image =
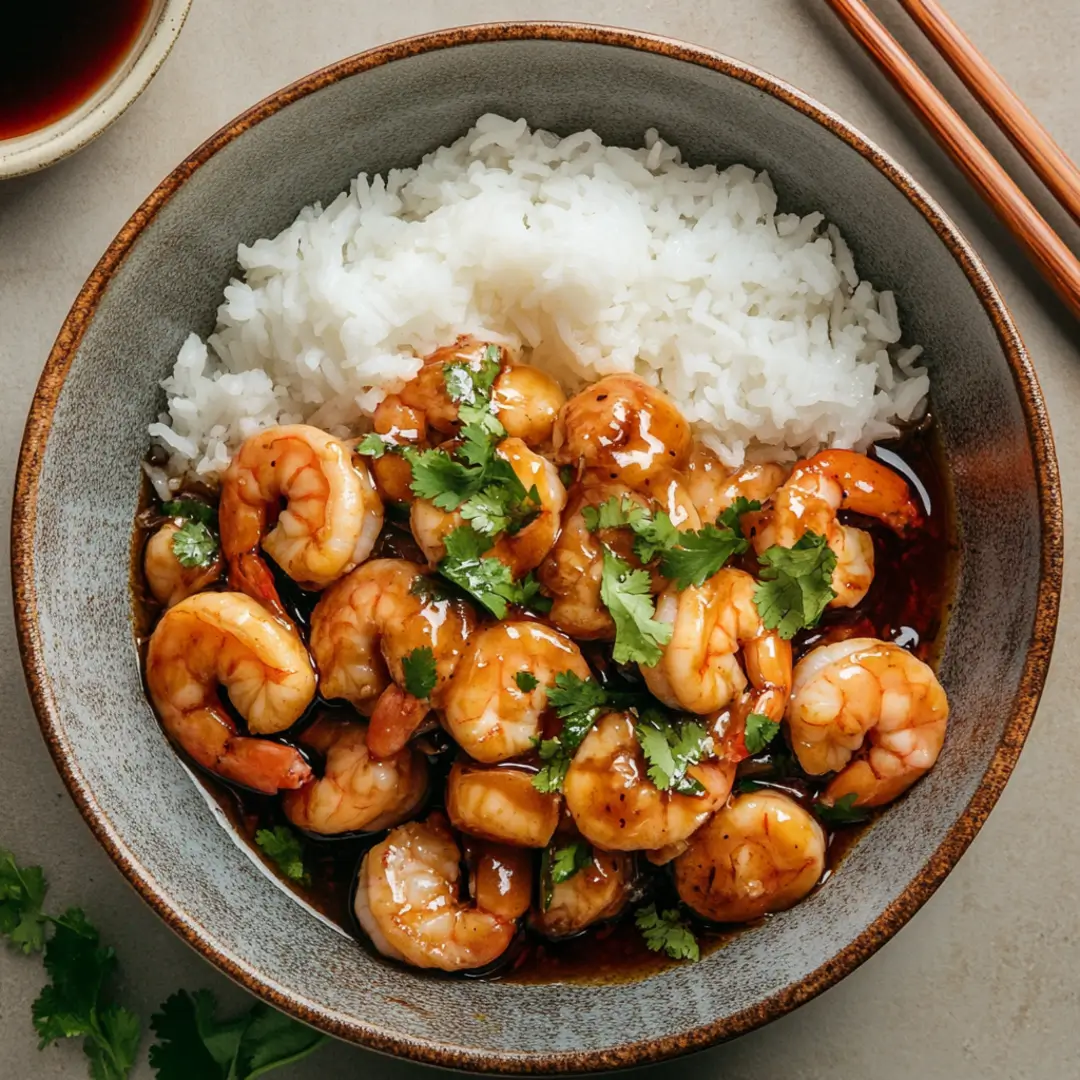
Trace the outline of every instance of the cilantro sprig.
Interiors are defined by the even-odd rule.
[[[255,835],[256,845],[272,860],[287,879],[304,884],[310,884],[310,876],[306,870],[303,859],[303,850],[299,839],[293,831],[286,826],[280,825],[270,829],[259,829]]]
[[[640,711],[635,728],[636,737],[648,764],[647,776],[658,789],[674,791],[679,794],[698,796],[703,795],[705,790],[700,782],[686,774],[689,767],[699,762],[711,748],[708,733],[702,725],[692,720],[680,722],[670,719],[661,709],[647,708]]]
[[[815,626],[829,603],[837,595],[832,587],[832,578],[837,562],[835,553],[827,545],[826,538],[808,530],[790,549],[775,544],[759,556],[761,580],[755,591],[754,602],[766,628],[778,631],[782,638],[791,639],[799,630]]]
[[[864,822],[869,819],[869,813],[866,809],[856,806],[857,794],[853,792],[845,795],[831,803],[827,803],[820,799],[816,800],[813,805],[813,809],[819,820],[828,825],[839,826]]]
[[[99,932],[76,906],[55,917],[42,911],[48,884],[40,867],[20,865],[11,852],[0,848],[0,934],[10,946],[26,953],[41,952],[49,981],[31,1006],[31,1018],[42,1048],[62,1039],[81,1038],[91,1080],[127,1080],[136,1063],[141,1037],[140,1017],[114,1000],[109,987],[118,965],[115,950],[101,943]],[[259,1003],[242,1017],[228,1021],[216,1020],[214,998],[204,990],[192,996],[183,991],[170,997],[150,1024],[160,1040],[150,1051],[150,1062],[159,1080],[252,1080],[275,1068],[301,1059],[325,1041],[325,1036]]]
[[[171,541],[173,553],[184,568],[209,567],[218,553],[219,545],[217,530],[217,514],[213,507],[196,499],[182,498],[165,502],[162,506],[162,513],[170,518],[180,519],[182,523],[173,535]]]
[[[601,584],[601,598],[617,628],[612,655],[616,663],[635,662],[649,666],[657,664],[663,655],[663,647],[671,640],[673,625],[655,620],[655,604],[651,591],[651,578],[647,571],[633,568],[605,545],[603,553]]]
[[[510,604],[545,611],[550,605],[550,601],[540,595],[540,585],[532,572],[519,580],[515,580],[508,566],[496,557],[484,557],[493,546],[492,541],[468,526],[460,526],[445,537],[446,554],[438,566],[439,573],[452,583],[464,590],[498,619],[505,618]]]
[[[674,909],[658,912],[655,903],[638,910],[635,915],[635,924],[643,936],[646,945],[652,952],[664,951],[671,959],[683,959],[695,962],[700,960],[700,948],[687,922],[682,919],[678,910]]]
[[[744,736],[745,747],[750,755],[760,754],[779,732],[781,724],[762,714],[751,713],[746,717]]]
[[[541,878],[542,904],[545,911],[550,908],[555,886],[567,881],[590,864],[593,858],[591,845],[582,840],[575,840],[561,847],[550,846],[544,849],[541,858]]]
[[[420,700],[427,700],[435,688],[437,681],[436,663],[433,651],[430,647],[422,647],[413,650],[403,658],[402,663],[405,688],[408,693]]]

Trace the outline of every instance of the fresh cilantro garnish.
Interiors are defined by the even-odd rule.
[[[768,785],[749,778],[743,778],[736,781],[734,789],[737,794],[747,794],[762,790],[767,789]]]
[[[437,683],[436,664],[433,651],[430,647],[422,647],[413,650],[403,658],[402,663],[405,688],[409,694],[420,700],[428,700]]]
[[[681,590],[691,586],[701,586],[705,580],[717,573],[732,556],[744,553],[749,547],[749,542],[733,529],[725,525],[706,524],[701,530],[678,533],[678,546],[664,552],[660,564],[660,573],[673,582],[676,588]]]
[[[261,829],[256,832],[255,841],[258,847],[272,860],[287,879],[306,884],[310,883],[310,878],[305,868],[303,860],[303,850],[299,839],[291,829],[284,825],[269,829]]]
[[[848,793],[831,804],[826,803],[819,799],[814,804],[813,809],[818,818],[824,823],[835,826],[859,823],[867,820],[869,816],[866,810],[856,806],[857,793]]]
[[[761,509],[761,503],[757,500],[749,500],[743,496],[737,496],[731,505],[721,512],[717,520],[720,525],[725,526],[741,537],[742,536],[741,519],[744,514]]]
[[[828,546],[824,537],[808,530],[790,549],[775,544],[759,556],[761,581],[755,590],[754,601],[766,629],[778,630],[782,638],[790,640],[800,629],[815,626],[828,604],[836,595],[831,586],[832,576],[836,566],[836,556]]]
[[[0,934],[8,940],[9,944],[27,954],[40,950],[44,947],[47,918],[41,911],[46,889],[44,876],[40,866],[20,867],[11,852],[0,849]]]
[[[582,508],[582,516],[587,529],[592,532],[602,529],[628,527],[635,535],[634,552],[643,563],[651,561],[658,552],[666,550],[678,542],[680,534],[665,511],[658,511],[655,515],[647,508],[627,496],[620,498],[613,496],[596,507],[588,506]]]
[[[395,448],[389,440],[374,432],[367,433],[355,448],[356,453],[377,459],[381,457],[387,452]]]
[[[780,730],[780,724],[773,721],[763,714],[750,713],[746,719],[744,737],[744,741],[749,754],[754,755],[763,751]]]
[[[559,473],[559,478],[564,487],[570,487],[573,482],[575,475],[573,467],[569,465],[560,466]]]
[[[561,791],[574,752],[565,746],[559,736],[550,739],[540,740],[537,744],[537,750],[540,760],[544,763],[532,779],[532,786],[542,793],[552,793]]]
[[[647,947],[653,952],[664,951],[671,959],[684,959],[697,962],[700,958],[700,950],[697,942],[687,923],[681,918],[678,909],[673,909],[658,913],[655,904],[651,904],[646,907],[638,910],[635,915],[635,924],[643,936]]]
[[[554,851],[551,858],[550,872],[552,884],[559,884],[568,880],[581,870],[588,866],[592,860],[592,851],[590,845],[584,841],[578,840]]]
[[[539,583],[531,572],[519,581],[515,581],[509,568],[497,557],[485,558],[484,554],[492,548],[492,541],[465,525],[450,532],[445,539],[446,554],[438,566],[439,573],[470,594],[498,619],[506,618],[508,605],[540,607]]]
[[[165,516],[184,519],[190,521],[195,521],[207,526],[216,527],[217,515],[216,510],[211,506],[197,499],[182,498],[165,502],[162,507],[162,511]]]
[[[655,620],[655,606],[651,591],[651,578],[646,570],[635,569],[604,546],[601,585],[601,598],[617,627],[613,655],[616,663],[636,662],[647,665],[655,665],[662,657],[662,648],[671,638],[673,626]]]
[[[227,1021],[216,1018],[217,1002],[210,992],[201,989],[192,995],[183,990],[173,994],[152,1018],[151,1025],[158,1041],[150,1050],[150,1063],[160,1080],[251,1080],[273,1069],[298,1061],[307,1056],[326,1040],[326,1036],[258,1002],[242,1016]]]
[[[108,1002],[105,988],[116,967],[115,953],[111,948],[100,946],[98,931],[88,922],[80,908],[71,908],[58,918],[50,920],[55,929],[44,950],[44,965],[50,979],[32,1006],[32,1022],[39,1036],[39,1049],[63,1038],[83,1038],[83,1048],[90,1064],[90,1075],[97,1080],[124,1080],[134,1066],[140,1038],[140,1022],[135,1014],[117,1004]]]
[[[479,401],[488,402],[490,398],[493,385],[500,371],[500,347],[493,344],[487,344],[477,357],[447,363],[443,368],[444,383],[449,397],[456,403],[475,404]]]
[[[417,497],[430,501],[438,508],[449,512],[455,510],[467,499],[478,491],[481,474],[480,470],[455,460],[445,450],[439,449],[420,450],[406,446],[400,451],[412,469],[411,489]]]
[[[539,684],[537,678],[530,672],[523,670],[516,673],[515,677],[515,681],[519,689],[526,693],[530,692],[536,688]]]
[[[200,521],[188,520],[172,535],[172,549],[175,556],[182,566],[186,568],[206,567],[211,564],[218,551],[218,539],[207,525]]]
[[[649,767],[647,771],[649,778],[659,790],[672,790],[680,794],[700,796],[706,791],[700,782],[685,774],[690,766],[698,763],[708,748],[708,734],[703,726],[694,721],[677,722],[669,720],[661,710],[648,708],[641,710],[635,729],[635,733]]]

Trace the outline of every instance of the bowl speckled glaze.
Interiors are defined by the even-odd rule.
[[[30,414],[19,467],[13,527],[13,571],[19,634],[33,701],[55,760],[92,829],[137,889],[174,929],[226,972],[272,1004],[337,1036],[430,1063],[501,1072],[575,1071],[653,1061],[730,1038],[785,1013],[850,972],[901,927],[941,882],[986,818],[1017,758],[1039,699],[1055,629],[1063,554],[1060,491],[1050,431],[1034,373],[1018,335],[981,263],[940,210],[902,169],[828,110],[757,70],[692,46],[631,32],[575,25],[515,24],[453,30],[387,45],[313,74],[265,100],[210,139],[158,187],[122,230],[79,295],[48,360]],[[564,134],[591,126],[608,142],[637,145],[652,125],[696,162],[744,162],[770,171],[787,210],[821,209],[842,228],[866,277],[897,292],[907,332],[927,348],[933,399],[955,502],[960,551],[939,671],[954,708],[949,737],[936,769],[863,835],[831,881],[798,907],[740,936],[704,960],[633,984],[528,986],[440,978],[379,963],[342,934],[304,909],[239,847],[165,739],[144,697],[133,639],[129,560],[147,425],[162,405],[159,386],[188,330],[209,331],[239,243],[279,232],[306,202],[334,197],[356,173],[411,165],[491,109]]]

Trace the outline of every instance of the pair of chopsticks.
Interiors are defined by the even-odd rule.
[[[837,15],[905,98],[926,127],[1008,229],[1064,303],[1080,319],[1080,262],[984,145],[862,0],[827,0]],[[935,0],[899,0],[902,5],[983,108],[990,115],[1062,206],[1080,223],[1080,172],[1048,133]]]

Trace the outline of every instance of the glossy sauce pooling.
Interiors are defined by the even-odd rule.
[[[908,476],[926,517],[916,533],[902,540],[874,521],[843,514],[842,520],[866,529],[874,538],[876,569],[873,586],[858,608],[827,611],[817,628],[799,633],[794,642],[796,659],[815,645],[854,636],[873,636],[908,647],[920,658],[933,664],[948,609],[954,548],[951,507],[933,429],[928,425],[898,441],[877,447],[876,455]],[[647,950],[630,914],[615,922],[594,927],[577,937],[554,943],[525,928],[495,970],[467,974],[529,983],[564,981],[616,982],[641,978],[670,966],[670,960]],[[385,834],[329,839],[300,835],[311,885],[286,884],[374,953],[350,911],[356,871],[364,851]],[[278,799],[232,788],[200,771],[200,779],[252,847],[257,830],[287,824]],[[769,750],[740,764],[738,777],[780,789],[808,807],[825,783],[800,774],[789,750],[777,740]],[[456,749],[438,732],[424,737],[432,768],[432,796],[417,816],[442,805],[442,795]],[[585,641],[582,651],[600,682],[624,688],[641,680],[635,669],[614,665],[607,644]],[[652,867],[639,855],[639,868],[645,868],[642,902],[656,901],[658,908],[675,906],[677,898],[668,869]],[[385,529],[373,557],[400,557],[423,561],[405,525]],[[284,603],[300,626],[305,628],[317,594],[305,593],[279,574],[278,583]],[[863,825],[838,829],[829,838],[827,878],[859,837]],[[746,928],[728,929],[699,922],[694,927],[704,954]],[[143,600],[139,606],[140,634],[145,634],[159,613]],[[132,554],[136,596],[141,596],[141,533]],[[317,700],[311,709],[333,707]]]
[[[89,98],[116,70],[140,34],[151,6],[150,0],[39,0],[33,3],[7,3],[0,17],[0,140],[31,133],[63,117]]]

